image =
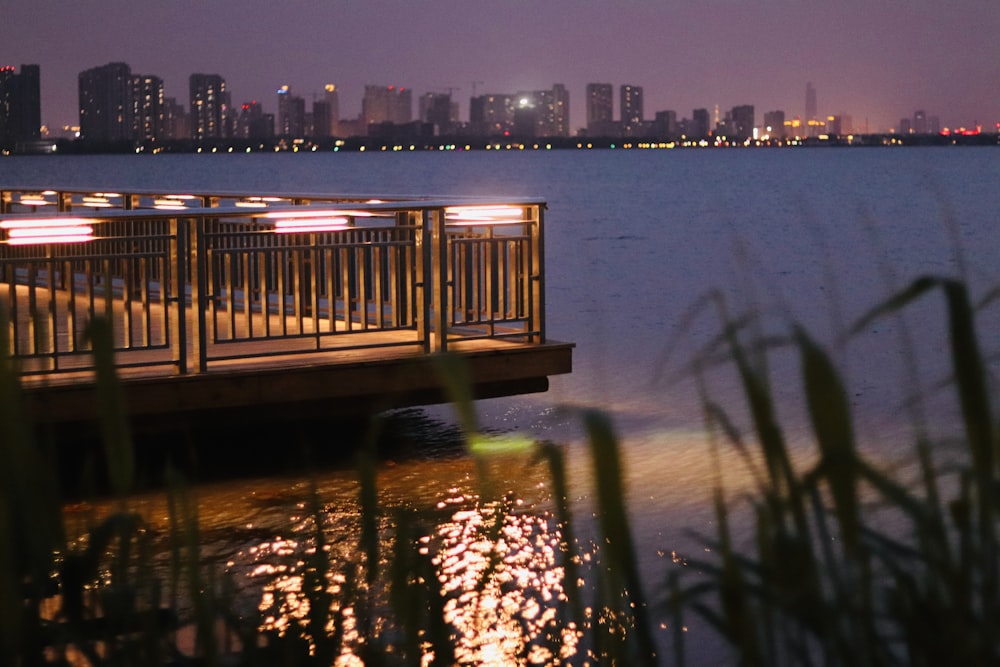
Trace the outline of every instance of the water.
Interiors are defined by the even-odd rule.
[[[573,374],[554,378],[547,394],[479,402],[479,417],[487,429],[520,431],[566,444],[573,501],[585,517],[591,493],[590,473],[577,408],[597,407],[610,413],[622,442],[631,512],[644,571],[653,584],[669,566],[665,554],[700,554],[705,542],[689,532],[714,530],[709,499],[714,473],[693,383],[683,370],[722,329],[717,307],[692,308],[711,289],[723,297],[731,316],[754,311],[764,332],[782,337],[797,323],[832,350],[848,382],[861,442],[870,456],[886,465],[906,465],[912,414],[904,405],[913,392],[924,395],[936,436],[951,432],[955,407],[950,395],[933,387],[948,375],[942,298],[929,294],[900,317],[882,317],[843,345],[843,335],[852,322],[892,291],[925,274],[965,278],[976,298],[1000,282],[995,260],[1000,230],[1000,152],[988,148],[820,149],[795,150],[523,152],[48,157],[0,159],[0,183],[105,190],[223,190],[405,194],[523,195],[546,198],[547,325],[550,338],[576,342]],[[200,488],[209,549],[236,572],[245,573],[287,533],[290,517],[302,518],[304,479],[271,477]],[[458,535],[477,518],[475,472],[465,457],[442,456],[384,465],[379,473],[386,503],[425,505],[439,510],[438,535]],[[812,448],[797,399],[798,375],[793,353],[778,350],[772,366],[783,419],[795,451],[807,460]],[[319,479],[332,534],[342,538],[355,511],[352,473],[327,471]],[[507,469],[509,485],[528,507],[544,501],[545,477],[521,462]],[[742,402],[733,374],[722,366],[709,374],[711,394],[744,425]],[[729,489],[743,489],[747,479],[735,454],[721,450]],[[985,353],[997,353],[995,305],[980,315]],[[539,578],[547,563],[528,539],[516,548]],[[519,512],[522,534],[540,537],[531,512]],[[899,335],[905,330],[915,342],[916,363],[908,363]],[[421,416],[452,425],[449,407],[427,409]],[[710,644],[698,647],[693,665],[719,657]]]

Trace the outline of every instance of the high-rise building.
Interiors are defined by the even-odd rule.
[[[324,97],[329,113],[329,124],[331,136],[341,136],[340,119],[339,92],[336,85],[332,84],[326,84],[324,88]]]
[[[502,136],[513,131],[515,108],[515,99],[512,95],[500,94],[486,94],[470,98],[470,125],[473,132],[490,137]]]
[[[672,138],[678,136],[678,124],[676,112],[672,110],[656,111],[653,126],[653,134],[662,138]]]
[[[704,108],[693,109],[692,116],[692,120],[689,129],[689,138],[697,140],[706,139],[710,136],[711,129],[710,124],[710,115],[708,110]]]
[[[301,138],[307,135],[305,100],[292,94],[289,86],[285,85],[277,90],[278,100],[278,123],[277,132],[279,136],[294,138]]]
[[[126,141],[132,139],[134,130],[133,119],[134,106],[133,101],[133,79],[130,68],[126,63],[116,62],[86,70],[80,73],[78,77],[80,136],[84,141],[99,142]]]
[[[562,137],[569,136],[569,96],[564,84],[555,84],[551,90],[524,91],[518,92],[515,96],[515,133],[521,137]]]
[[[929,132],[928,119],[925,111],[921,110],[918,110],[914,112],[912,124],[912,129],[915,134],[926,134]]]
[[[362,102],[362,117],[365,127],[376,124],[389,123],[400,125],[412,122],[412,90],[394,86],[366,85]]]
[[[536,101],[534,93],[520,92],[515,97],[515,102],[512,133],[519,138],[530,139],[539,135],[538,127],[540,123],[539,112],[540,100]]]
[[[0,144],[13,144],[20,141],[39,140],[41,128],[40,95],[40,69],[38,65],[26,65],[22,64],[20,74],[16,73],[14,66],[0,67]]]
[[[329,108],[329,103],[324,99],[314,99],[312,110],[312,123],[310,132],[310,136],[318,138],[328,138],[334,136],[332,132],[330,120],[331,116]]]
[[[774,110],[776,111],[765,112],[763,118],[764,132],[764,136],[774,139],[783,139],[786,137],[785,126],[785,112],[781,110]]]
[[[568,137],[570,134],[570,100],[569,93],[564,84],[556,83],[552,89],[552,133],[548,136],[563,137]]]
[[[620,88],[620,109],[622,132],[624,136],[634,136],[642,132],[643,114],[643,90],[641,86],[623,85]]]
[[[164,93],[163,80],[159,77],[151,75],[135,75],[132,81],[132,109],[133,123],[132,138],[139,140],[149,140],[156,141],[165,138],[165,126]]]
[[[163,102],[164,130],[164,138],[174,140],[190,138],[191,134],[189,116],[183,104],[177,102],[176,98],[170,97],[165,97]]]
[[[216,74],[205,74],[198,73],[190,75],[189,81],[190,101],[190,111],[192,138],[199,140],[219,138],[224,138],[224,120],[226,116],[229,100],[224,78]]]
[[[274,119],[273,114],[265,114],[259,102],[251,101],[242,104],[237,118],[235,136],[247,139],[268,139],[274,137]]]
[[[733,137],[739,140],[753,139],[755,126],[755,111],[753,105],[741,105],[733,108],[730,114],[732,126]]]
[[[586,111],[587,133],[592,136],[609,136],[613,134],[613,88],[611,83],[589,83],[586,88],[587,104]]]
[[[819,132],[820,119],[818,117],[818,108],[816,91],[811,82],[807,82],[805,96],[805,119],[808,129],[808,136],[816,136]]]
[[[431,123],[434,127],[435,134],[446,135],[452,131],[452,102],[450,94],[429,92],[419,97],[419,118],[422,122]]]

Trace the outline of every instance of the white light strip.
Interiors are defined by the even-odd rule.
[[[87,241],[93,239],[93,228],[88,219],[67,217],[61,218],[8,219],[0,221],[0,229],[8,230],[8,244],[15,245],[79,242]]]
[[[296,219],[323,218],[340,217],[342,220],[345,212],[341,210],[321,209],[314,209],[304,208],[303,210],[285,211],[273,211],[259,216],[268,219]]]
[[[324,218],[312,218],[308,219],[298,218],[279,219],[275,221],[275,232],[280,233],[312,233],[342,231],[351,229],[346,218],[342,217],[326,217]]]
[[[519,219],[523,217],[523,208],[512,206],[455,206],[445,208],[446,219],[464,221],[500,222],[504,220]]]
[[[91,221],[85,218],[63,217],[46,218],[36,217],[18,219],[7,219],[0,221],[0,229],[5,229],[10,230],[40,227],[65,226],[89,225]]]
[[[33,239],[37,241],[47,240],[53,237],[85,237],[93,235],[93,229],[88,226],[50,226],[50,227],[10,229],[8,235],[10,239]]]

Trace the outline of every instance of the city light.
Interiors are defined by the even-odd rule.
[[[885,131],[869,132],[867,117],[860,125],[848,113],[822,114],[816,103],[816,88],[807,83],[805,114],[786,119],[785,110],[767,111],[759,124],[754,105],[744,104],[725,109],[715,104],[714,120],[707,107],[695,109],[685,118],[673,110],[657,110],[653,120],[643,113],[643,86],[620,85],[622,99],[628,101],[616,120],[612,114],[612,84],[588,84],[587,126],[572,130],[569,117],[570,97],[565,85],[557,83],[546,89],[476,95],[470,98],[468,120],[459,120],[451,86],[447,94],[427,93],[430,97],[447,99],[451,112],[421,107],[418,115],[413,113],[412,90],[398,85],[365,85],[362,112],[355,118],[341,118],[339,100],[345,91],[331,82],[322,86],[322,100],[313,95],[313,109],[286,84],[273,88],[279,107],[278,114],[266,114],[258,101],[233,104],[224,79],[219,74],[192,74],[190,105],[163,96],[163,80],[153,75],[133,75],[128,63],[116,62],[79,72],[79,93],[89,106],[79,109],[81,125],[61,125],[61,139],[96,145],[113,142],[134,153],[185,152],[253,152],[247,141],[264,150],[304,152],[454,150],[526,150],[595,147],[641,148],[673,142],[679,146],[699,146],[704,139],[714,146],[781,146],[822,143],[833,145],[881,145],[882,134],[913,135],[919,142],[958,143],[957,138],[971,138],[963,143],[980,143],[1000,132],[1000,123],[988,122],[984,138],[978,122],[958,130],[944,128],[939,117],[919,109]],[[63,147],[34,135],[14,138],[0,147],[3,154],[55,152]],[[98,93],[126,77],[144,82],[142,87],[110,101]],[[29,88],[38,76],[37,65],[24,65],[19,75],[11,66],[4,71]],[[11,101],[10,109],[41,103],[28,97]],[[131,124],[115,109],[132,108],[135,118]],[[118,118],[117,124],[95,124],[98,118]],[[38,127],[47,140],[50,128],[39,123]],[[52,203],[28,199],[25,206]],[[456,143],[475,136],[481,143]]]

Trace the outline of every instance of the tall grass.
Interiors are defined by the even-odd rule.
[[[953,462],[957,483],[948,484],[934,463],[930,443],[921,435],[912,445],[921,480],[915,485],[896,479],[867,460],[858,450],[847,391],[828,355],[803,330],[793,330],[788,341],[798,351],[802,388],[817,450],[816,464],[797,471],[775,416],[777,410],[766,371],[748,360],[761,341],[743,341],[744,323],[727,321],[724,339],[729,358],[737,367],[754,425],[754,436],[766,464],[749,503],[755,525],[753,548],[742,553],[735,548],[730,518],[736,509],[721,484],[715,494],[719,531],[712,541],[717,558],[692,563],[708,576],[682,591],[686,606],[708,621],[730,645],[743,665],[1000,665],[1000,606],[998,596],[998,440],[988,381],[988,364],[980,354],[973,307],[964,283],[929,277],[917,280],[860,318],[853,330],[859,333],[875,319],[893,314],[932,292],[940,292],[946,301],[953,388],[961,408],[965,459]],[[707,411],[720,432],[735,446],[746,446],[725,411],[713,404]],[[899,519],[903,529],[883,525],[886,514]]]
[[[507,499],[492,473],[494,462],[516,452],[544,469],[551,492],[551,522],[559,530],[555,566],[562,572],[561,596],[549,602],[556,609],[542,637],[526,638],[514,662],[555,664],[686,665],[684,623],[693,614],[705,620],[742,665],[1000,665],[1000,572],[998,523],[1000,452],[988,374],[976,334],[975,309],[962,282],[924,277],[862,316],[855,331],[937,292],[947,305],[953,387],[961,407],[965,458],[946,473],[935,466],[932,445],[921,432],[911,446],[920,471],[918,484],[900,481],[867,460],[858,447],[847,390],[829,356],[804,330],[792,328],[786,341],[798,355],[802,391],[816,449],[814,463],[799,464],[785,437],[765,358],[769,342],[755,338],[751,321],[724,318],[721,336],[694,365],[732,363],[749,406],[753,435],[739,433],[730,410],[702,394],[711,430],[745,454],[757,484],[748,498],[729,496],[722,475],[712,494],[719,532],[706,538],[713,556],[670,567],[660,589],[643,580],[633,539],[619,445],[609,416],[596,411],[581,411],[594,477],[594,523],[574,515],[563,448],[514,434],[485,434],[478,425],[466,373],[458,357],[441,357],[440,367],[479,478],[478,503],[491,509],[479,537],[499,545]],[[279,627],[265,623],[264,612],[240,611],[238,584],[201,554],[197,497],[178,472],[167,472],[169,568],[158,576],[150,528],[127,504],[135,475],[133,445],[104,322],[92,323],[104,454],[116,505],[78,540],[67,538],[51,452],[24,416],[21,388],[0,314],[0,650],[16,664],[213,665],[331,665],[347,653],[370,665],[450,665],[460,661],[458,631],[450,622],[427,516],[380,507],[377,470],[379,419],[358,451],[358,527],[356,548],[333,558],[323,498],[314,485],[294,558],[305,604],[300,614]],[[733,524],[748,508],[753,521],[752,546],[744,547]],[[502,574],[503,563],[492,559],[479,576],[480,590]],[[666,655],[654,629],[665,624],[673,651]],[[901,518],[905,531],[880,524],[885,513]],[[596,548],[583,546],[580,534],[594,531]]]

